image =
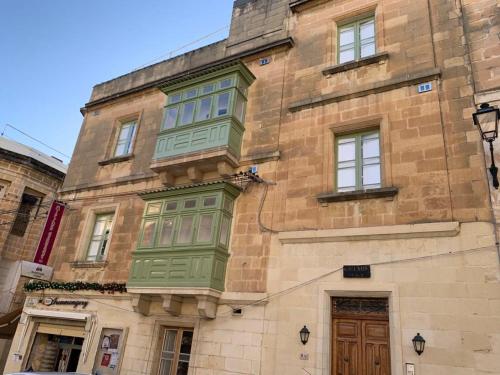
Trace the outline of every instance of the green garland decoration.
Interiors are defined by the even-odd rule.
[[[104,283],[106,284],[84,282],[80,281],[72,282],[56,282],[38,281],[32,280],[24,284],[24,290],[27,292],[31,292],[49,289],[62,290],[71,292],[85,290],[98,291],[102,293],[114,294],[116,292],[123,293],[127,293],[126,284],[124,283]]]

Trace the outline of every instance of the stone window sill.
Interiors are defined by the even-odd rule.
[[[72,268],[103,268],[107,266],[108,262],[106,261],[76,261],[70,263]]]
[[[398,187],[382,187],[384,188],[379,188],[363,190],[359,190],[346,192],[329,192],[320,194],[316,197],[319,203],[341,202],[346,201],[356,200],[377,198],[394,197],[398,192]]]
[[[387,60],[389,56],[389,52],[381,52],[374,55],[357,60],[344,63],[327,68],[322,71],[323,75],[328,76],[326,75],[331,75],[350,70],[360,67],[381,62]]]
[[[114,157],[100,161],[97,163],[101,166],[127,161],[133,158],[134,156],[133,154],[129,154],[129,155],[120,156],[118,157]]]

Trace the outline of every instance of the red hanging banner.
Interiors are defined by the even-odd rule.
[[[40,237],[40,240],[35,253],[34,262],[39,264],[46,265],[50,256],[55,240],[62,217],[64,212],[65,206],[64,204],[60,202],[54,201],[50,208],[44,228]]]

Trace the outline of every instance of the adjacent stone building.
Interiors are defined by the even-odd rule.
[[[66,166],[59,160],[44,154],[32,148],[0,136],[0,372],[2,372],[10,347],[24,302],[23,284],[30,279],[21,275],[21,261],[33,261],[34,255],[50,204],[56,197],[56,192],[62,185],[66,171]]]
[[[499,262],[493,211],[482,143],[471,117],[479,103],[498,96],[498,6],[494,0],[471,1],[425,0],[235,0],[229,38],[95,86],[89,102],[82,108],[84,122],[60,197],[70,207],[56,245],[54,285],[37,284],[26,304],[7,366],[9,372],[27,368],[107,374],[187,374],[191,375],[284,374],[498,374],[500,370],[500,303]],[[412,339],[425,338],[424,352],[416,353]]]

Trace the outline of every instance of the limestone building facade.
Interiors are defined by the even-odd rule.
[[[50,204],[56,197],[56,192],[62,185],[66,171],[66,166],[59,160],[44,154],[36,150],[1,136],[0,141],[0,370],[2,374],[15,330],[24,302],[23,284],[30,279],[22,275],[21,268],[22,261],[32,262]]]
[[[187,374],[191,375],[270,374],[496,374],[500,372],[500,291],[495,196],[490,190],[482,143],[471,119],[479,103],[498,94],[499,67],[498,46],[499,9],[495,0],[293,0],[235,0],[229,38],[95,86],[89,102],[81,109],[84,119],[77,145],[59,198],[71,207],[57,241],[54,280],[61,283],[46,287],[39,285],[26,302],[7,365],[8,371],[47,366],[57,369],[106,374]],[[417,354],[412,341],[416,336],[425,339],[424,351]],[[310,332],[304,345],[298,333],[305,327]],[[63,284],[77,280],[96,284]]]

